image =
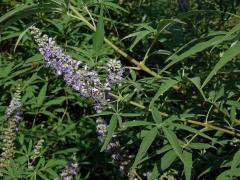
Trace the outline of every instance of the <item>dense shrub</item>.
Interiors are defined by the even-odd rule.
[[[240,142],[239,119],[240,106],[239,99],[239,81],[238,72],[240,47],[239,36],[240,29],[239,18],[240,6],[239,1],[194,0],[190,1],[185,0],[171,1],[147,0],[136,1],[126,0],[80,0],[16,1],[2,0],[0,4],[0,45],[1,49],[0,64],[0,114],[1,136],[0,177],[6,179],[174,179],[238,179],[239,175]]]

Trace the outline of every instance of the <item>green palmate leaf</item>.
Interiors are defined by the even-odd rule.
[[[27,151],[30,155],[30,153],[32,149],[32,140],[30,140],[28,146],[28,150]]]
[[[140,31],[133,34],[136,36],[136,37],[134,41],[130,47],[130,51],[132,51],[132,50],[136,45],[138,43],[145,37],[149,34],[152,33],[146,30],[142,30],[144,31]]]
[[[118,113],[116,114],[117,116],[119,127],[120,128],[122,128],[123,125],[122,118]]]
[[[149,179],[149,180],[153,180],[157,179],[157,178],[160,174],[160,170],[158,169],[160,169],[157,164],[154,164],[154,167],[151,173],[151,175]]]
[[[57,154],[55,155],[60,154],[65,154],[66,155],[71,154],[75,152],[78,152],[80,150],[76,147],[72,148],[68,148],[63,150],[60,150],[53,154]]]
[[[179,82],[178,80],[170,79],[163,81],[159,88],[157,92],[152,99],[149,106],[152,107],[153,107],[154,102],[167,91],[172,87]]]
[[[236,107],[235,106],[231,106],[230,115],[230,120],[232,123],[233,124],[235,122],[237,113],[236,111]]]
[[[45,108],[55,105],[61,105],[66,99],[67,98],[63,96],[61,97],[57,97],[59,98],[48,101],[45,103],[44,103],[43,107]]]
[[[236,56],[240,53],[239,48],[240,50],[240,42],[237,42],[236,44],[231,47],[226,51],[225,51],[223,55],[219,61],[214,67],[213,69],[207,77],[203,83],[201,88],[203,88],[217,72],[225,65],[230,61]]]
[[[188,146],[189,148],[194,149],[198,149],[199,150],[204,149],[215,148],[215,147],[209,144],[201,143],[190,143]]]
[[[138,117],[143,115],[143,113],[119,113],[120,116],[125,117]]]
[[[171,57],[172,61],[163,68],[160,72],[161,73],[163,72],[170,67],[179,62],[185,59],[186,58],[191,56],[208,48],[212,46],[213,46],[213,44],[219,40],[222,36],[217,36],[207,41],[199,43],[192,47],[188,50],[180,55],[174,55],[174,56],[172,55]]]
[[[15,8],[7,13],[0,17],[0,23],[4,23],[2,22],[5,21],[16,14],[16,13],[21,12],[21,11],[27,9],[25,8],[34,7],[33,5],[29,6],[30,5],[22,5],[20,6],[19,6]]]
[[[115,130],[117,126],[118,119],[116,114],[113,114],[111,118],[110,123],[108,129],[108,133],[105,140],[103,145],[101,149],[101,151],[102,153],[105,149],[106,151],[107,145],[108,145],[110,141],[113,136]]]
[[[152,116],[155,122],[158,124],[162,123],[162,117],[160,113],[156,107],[154,106],[150,109],[152,109]]]
[[[57,173],[57,171],[56,173],[53,169],[47,168],[49,169],[44,170],[51,175],[51,176],[55,178],[59,176]]]
[[[175,153],[176,153],[183,163],[184,164],[185,176],[187,180],[190,180],[191,176],[191,169],[190,171],[192,164],[191,166],[192,161],[191,163],[191,155],[186,153],[185,151],[183,154],[183,152],[178,139],[176,135],[175,135],[173,131],[165,127],[162,127],[164,134],[168,140],[172,147]],[[189,163],[191,164],[189,165],[188,163]]]
[[[47,164],[44,166],[47,168],[51,168],[55,166],[66,164],[66,161],[61,159],[52,159],[48,160]]]
[[[230,31],[223,36],[217,41],[214,43],[215,46],[221,43],[226,40],[227,40],[235,33],[239,31],[240,31],[240,23],[236,25],[230,30]]]
[[[137,121],[136,120],[132,121],[124,122],[122,125],[123,128],[134,127],[138,126],[142,126],[155,125],[154,123],[143,121]]]
[[[59,136],[63,136],[67,134],[72,132],[75,128],[76,127],[76,123],[72,123],[74,124],[70,124],[70,125],[66,127],[66,130],[65,128],[62,132],[62,129],[59,133]]]
[[[142,141],[139,149],[133,164],[132,167],[132,169],[135,169],[140,162],[143,157],[146,153],[149,148],[156,137],[157,135],[158,130],[156,127],[149,130],[149,131],[143,139]]]
[[[240,163],[240,150],[236,152],[233,158],[231,166],[230,176],[231,180],[232,178],[234,175],[234,173],[235,175],[234,170],[235,172]]]
[[[193,165],[192,158],[192,153],[186,150],[183,151],[183,156],[185,161],[184,162],[184,166],[185,176],[186,180],[191,180],[192,168],[192,163]]]
[[[28,67],[30,68],[25,68],[17,71],[13,73],[9,76],[6,77],[8,78],[4,79],[6,80],[4,81],[9,80],[13,78],[23,74],[32,70],[32,67]]]
[[[235,169],[231,172],[231,170],[227,170],[221,173],[216,179],[217,180],[234,180],[234,179],[230,177],[230,173],[231,175],[236,177],[235,179],[237,180],[237,176],[238,177],[240,177],[240,168],[237,168]]]
[[[44,174],[40,171],[39,172],[38,170],[37,175],[41,177],[41,179],[45,180],[49,180],[49,178]]]
[[[170,123],[169,124],[169,125],[174,126],[177,128],[185,130],[193,133],[203,137],[212,141],[217,142],[215,141],[214,140],[214,139],[207,135],[197,129],[195,129],[191,127],[184,124]]]
[[[43,58],[41,54],[36,54],[31,57],[25,60],[25,61],[27,64],[31,64],[31,66],[33,62],[41,62],[42,64],[42,61],[41,61]]]
[[[168,151],[172,149],[172,146],[169,144],[166,145],[162,147],[160,147],[162,148],[158,150],[157,149],[156,154],[158,154],[158,155]]]
[[[12,39],[20,36],[21,33],[19,32],[14,32],[16,33],[11,33],[10,35],[2,37],[1,39],[0,37],[0,42]]]
[[[34,14],[38,12],[63,12],[63,7],[55,3],[41,3],[37,4],[27,5],[22,5],[18,7],[15,8],[4,15],[0,17],[0,25],[1,23],[0,31],[16,21],[24,18],[29,17]]]
[[[177,137],[172,130],[169,129],[165,127],[162,127],[165,137],[167,138],[173,149],[178,156],[182,161],[183,162],[184,162],[184,158],[182,153],[182,149],[179,143],[179,141]]]
[[[97,25],[96,31],[93,38],[93,47],[96,54],[100,54],[99,53],[102,47],[104,40],[104,36],[105,32],[104,29],[103,14],[103,8],[101,5],[100,13]]]
[[[43,87],[41,89],[38,95],[37,100],[37,106],[40,107],[43,103],[45,99],[47,90],[48,83],[45,83]]]
[[[120,14],[120,13],[124,12],[127,13],[129,12],[120,6],[118,4],[106,1],[107,2],[103,2],[105,6],[108,6],[106,7],[110,8]]]
[[[1,73],[0,74],[0,78],[4,78],[8,76],[11,72],[13,70],[14,64],[15,63],[9,63],[5,66],[7,67],[1,68],[0,67]]]
[[[29,27],[23,31],[19,36],[14,47],[14,52],[15,52],[18,45],[21,40],[26,32],[28,31],[30,27]]]
[[[188,79],[194,84],[201,94],[204,100],[206,100],[205,94],[204,93],[201,87],[201,81],[200,77],[196,77]]]
[[[164,171],[171,166],[171,165],[175,160],[177,157],[177,155],[174,150],[171,150],[169,151],[163,155],[160,161],[161,167],[161,171]]]

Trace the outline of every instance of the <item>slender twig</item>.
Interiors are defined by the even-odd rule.
[[[212,108],[213,108],[213,105],[211,105],[208,111],[205,119],[205,123],[208,123],[208,118]]]
[[[133,170],[129,173],[130,175],[129,180],[131,180],[135,179],[136,176],[138,180],[142,180],[141,176],[135,171],[137,170]]]
[[[96,29],[96,26],[93,18],[87,7],[88,6],[84,6],[84,8],[88,14],[91,19],[93,25]]]
[[[145,65],[143,61],[140,61],[140,62],[135,59],[122,50],[106,38],[104,38],[104,41],[117,52],[127,60],[133,64],[140,68],[147,73],[157,78],[158,78],[162,77],[155,72],[150,69]],[[69,14],[68,15],[70,16],[78,19],[85,23],[91,30],[96,31],[96,28],[84,17],[71,5],[70,4],[70,8],[75,15]]]
[[[192,137],[189,141],[185,142],[187,143],[183,145],[183,148],[185,148],[196,138],[199,134],[199,132],[197,133],[193,136]],[[204,128],[198,131],[202,132],[208,128],[204,127]]]
[[[184,121],[184,122],[200,126],[206,127],[210,129],[216,130],[221,132],[235,136],[236,136],[240,137],[240,133],[236,132],[238,131],[232,130],[231,130],[219,127],[205,122],[201,122],[196,120],[192,120],[184,118],[179,118],[180,121]],[[108,93],[113,97],[114,97],[120,101],[128,102],[130,104],[137,107],[151,112],[152,111],[151,109],[146,107],[143,105],[133,101],[128,101],[121,96],[116,95],[112,93]],[[161,115],[165,117],[167,117],[170,115],[164,112],[160,112]]]
[[[66,102],[65,107],[65,109],[63,114],[61,118],[61,123],[66,115],[68,108],[68,103],[69,105],[68,100],[68,93],[67,95],[66,91],[64,91],[66,99],[65,104]]]

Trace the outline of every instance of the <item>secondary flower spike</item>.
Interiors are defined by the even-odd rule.
[[[67,163],[67,164],[63,170],[62,171],[60,175],[61,176],[61,180],[72,180],[76,179],[74,178],[77,174],[77,170],[78,166],[76,154],[74,153],[72,156],[72,161]],[[58,180],[56,177],[54,180]]]
[[[123,175],[128,173],[127,172],[129,167],[130,162],[133,157],[132,155],[129,155],[128,151],[125,151],[121,149],[121,146],[117,135],[115,134],[114,134],[111,139],[108,145],[107,146],[106,150],[111,156],[111,157],[115,164],[117,164],[119,167],[120,171]],[[96,131],[98,135],[99,142],[102,146],[107,135],[107,130],[108,126],[106,121],[103,118],[99,117],[98,117],[96,121]]]
[[[10,162],[10,161],[14,156],[15,145],[16,133],[17,128],[18,130],[18,125],[21,118],[22,111],[21,110],[21,106],[22,108],[21,102],[20,87],[18,87],[6,111],[5,118],[6,127],[3,128],[1,138],[2,144],[2,148],[1,146],[2,151],[0,157],[0,169],[8,166]],[[0,177],[4,175],[0,173]]]
[[[58,75],[62,75],[66,83],[81,94],[82,96],[87,97],[92,97],[95,103],[95,110],[100,112],[105,102],[105,88],[102,84],[99,77],[98,73],[95,71],[90,71],[87,65],[83,65],[81,70],[80,65],[83,62],[72,59],[69,55],[65,54],[63,49],[57,45],[55,41],[51,38],[46,35],[43,35],[38,28],[34,27],[30,27],[30,31],[38,45],[40,53],[42,54],[46,62],[47,66],[48,66],[55,70]]]
[[[6,111],[5,116],[5,120],[8,121],[11,119],[15,119],[14,120],[16,124],[16,128],[17,127],[21,118],[22,113],[21,108],[22,106],[21,101],[21,97],[20,93],[21,95],[20,87],[17,87],[17,89],[13,96],[13,97]]]

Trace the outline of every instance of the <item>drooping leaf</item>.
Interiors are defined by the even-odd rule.
[[[143,139],[141,143],[137,154],[133,164],[132,167],[132,169],[135,169],[143,157],[146,153],[149,148],[154,140],[156,138],[157,134],[158,131],[156,127],[155,127],[151,129]]]
[[[37,106],[40,107],[43,103],[46,97],[46,95],[48,83],[45,83],[43,87],[41,89],[38,95],[37,100]]]
[[[24,34],[26,34],[26,33],[30,27],[29,27],[25,29],[19,36],[14,47],[14,52],[15,52],[18,45],[22,38],[23,38]]]
[[[163,68],[160,72],[161,73],[163,72],[175,64],[185,59],[186,58],[191,56],[206,49],[210,47],[222,37],[224,36],[217,36],[207,41],[203,42],[201,42],[195,45],[188,50],[181,54],[182,55],[177,55],[171,56],[172,61]]]
[[[145,121],[141,121],[136,120],[132,121],[129,121],[125,122],[122,124],[123,128],[133,127],[140,126],[154,125],[156,124],[149,122]]]
[[[171,151],[166,152],[162,157],[160,161],[161,171],[164,171],[171,166],[171,165],[175,160],[177,157],[177,155],[174,150],[169,150]]]
[[[166,138],[167,138],[173,149],[178,156],[182,161],[183,162],[184,162],[184,158],[182,153],[182,149],[179,143],[179,141],[177,137],[172,130],[169,129],[163,126],[162,129]]]
[[[157,178],[160,174],[159,168],[157,164],[155,162],[154,166],[153,171],[152,169],[151,175],[149,179],[149,180],[153,180],[157,179]]]
[[[203,83],[201,88],[203,88],[211,79],[220,69],[230,61],[236,56],[240,53],[239,48],[240,50],[240,42],[237,42],[236,44],[231,47],[226,51],[225,51],[223,55],[216,65],[215,65],[213,69],[209,74]]]
[[[104,29],[103,14],[103,8],[101,5],[100,13],[97,25],[96,31],[93,38],[93,47],[96,54],[98,55],[102,47],[104,40],[104,36],[105,32]]]
[[[101,153],[102,152],[105,150],[106,150],[107,146],[108,145],[110,141],[113,136],[115,130],[117,126],[118,119],[116,114],[113,114],[111,118],[109,126],[107,132],[108,130],[108,132],[103,145],[101,149]]]
[[[160,86],[157,92],[152,99],[149,106],[152,107],[155,101],[167,91],[173,86],[179,82],[178,80],[173,79],[169,79],[164,81],[163,82]]]
[[[154,105],[151,109],[152,109],[151,113],[152,111],[152,116],[155,122],[158,124],[162,123],[162,117],[159,111],[158,110]]]
[[[192,163],[193,165],[192,158],[192,153],[186,150],[183,151],[184,162],[184,166],[185,176],[186,180],[191,180],[192,172]]]
[[[234,175],[234,173],[235,175],[234,170],[235,172],[240,163],[240,150],[236,152],[233,158],[231,166],[230,176],[231,180],[232,178]]]
[[[196,77],[188,79],[194,84],[199,91],[202,96],[205,101],[206,99],[205,95],[201,87],[201,81],[200,77]]]

